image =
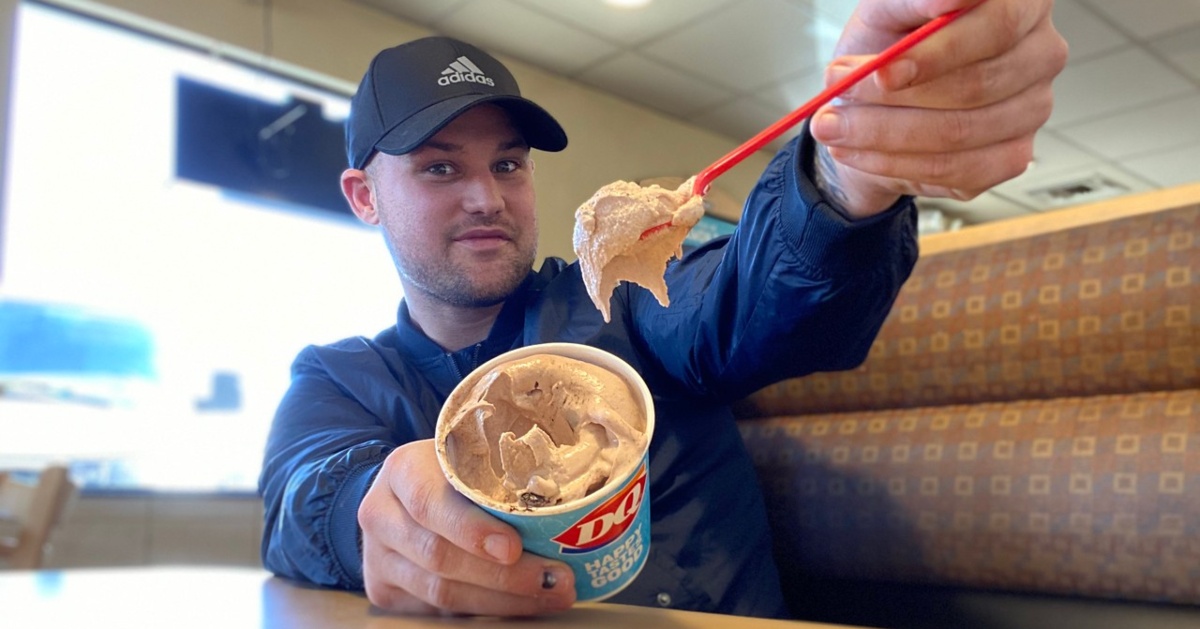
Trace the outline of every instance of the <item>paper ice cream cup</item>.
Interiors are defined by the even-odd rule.
[[[628,363],[611,353],[588,346],[570,343],[547,343],[519,348],[498,356],[475,369],[454,389],[440,413],[437,427],[436,448],[439,462],[450,483],[461,493],[488,512],[514,527],[520,534],[526,551],[566,563],[574,572],[578,602],[603,600],[618,593],[635,579],[647,560],[650,542],[650,510],[648,472],[648,449],[655,423],[652,397],[643,379]],[[500,503],[464,484],[448,462],[446,438],[450,420],[478,380],[498,365],[538,354],[552,354],[587,362],[612,372],[629,384],[645,416],[645,444],[639,461],[615,472],[603,487],[584,497],[552,506],[529,508]]]

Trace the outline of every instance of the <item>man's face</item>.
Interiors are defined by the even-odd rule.
[[[414,151],[400,156],[377,154],[366,172],[374,194],[375,210],[407,292],[417,291],[442,302],[461,307],[479,307],[497,304],[513,293],[532,267],[536,250],[537,233],[532,163],[527,145],[502,108],[486,104],[469,109]]]

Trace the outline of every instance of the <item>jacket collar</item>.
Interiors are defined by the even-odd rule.
[[[536,296],[549,280],[546,276],[547,267],[543,267],[542,271],[538,273],[531,271],[520,285],[506,301],[487,336],[474,351],[474,367],[520,344],[524,327],[526,307]],[[443,367],[452,363],[452,353],[445,350],[418,328],[412,320],[406,303],[403,299],[398,307],[396,328],[397,334],[397,348],[404,357],[420,368]]]

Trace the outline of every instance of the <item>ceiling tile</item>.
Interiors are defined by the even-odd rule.
[[[1056,128],[1192,92],[1196,89],[1184,76],[1139,48],[1128,48],[1118,52],[1068,66],[1055,81],[1055,105],[1048,127]]]
[[[1200,81],[1200,25],[1171,35],[1158,38],[1149,44],[1155,51],[1162,55],[1178,69],[1197,81]]]
[[[833,57],[836,45],[857,4],[846,0],[788,0],[812,14],[811,22],[807,27],[807,33],[814,39],[816,56],[819,64],[824,67]]]
[[[1200,2],[1194,0],[1082,0],[1104,15],[1112,22],[1136,37],[1145,40],[1192,25],[1200,24]]]
[[[617,52],[616,47],[590,34],[562,23],[533,10],[509,1],[490,0],[470,3],[436,23],[437,29],[445,34],[463,39],[490,51],[505,54],[560,74],[571,76],[581,69]]]
[[[1075,0],[1056,0],[1053,9],[1053,20],[1055,26],[1067,41],[1070,47],[1070,62],[1076,62],[1130,43],[1129,38],[1124,35],[1098,16],[1091,10],[1082,6]]]
[[[744,97],[690,118],[693,123],[719,134],[724,135],[740,143],[749,139],[787,113],[784,108],[773,108],[748,97]],[[781,145],[781,142],[775,142],[773,146]]]
[[[589,69],[579,75],[577,79],[612,93],[621,93],[630,99],[672,115],[685,118],[701,110],[711,108],[734,97],[731,91],[712,85],[635,53],[624,53]]]
[[[949,217],[962,219],[964,224],[970,225],[1017,217],[1033,213],[1032,209],[994,192],[987,192],[967,202],[950,199],[920,197],[915,200],[919,209],[940,210]]]
[[[682,25],[693,21],[734,0],[658,0],[643,7],[632,9],[613,7],[600,0],[574,0],[566,3],[561,0],[516,0],[522,4],[590,32],[610,41],[625,45],[640,44],[677,29]]]
[[[1124,193],[1133,193],[1154,189],[1154,185],[1135,174],[1112,164],[1097,162],[1088,165],[1062,170],[1043,168],[1035,168],[1016,178],[993,188],[993,192],[1020,204],[1029,206],[1041,211],[1058,209],[1072,205],[1109,198],[1105,195],[1083,195],[1064,201],[1057,202],[1038,197],[1036,192],[1053,187],[1060,187],[1075,183],[1101,179],[1113,182],[1122,188]]]
[[[839,31],[849,20],[857,4],[846,0],[792,0],[795,2],[812,7],[817,15],[830,24],[836,26]]]
[[[1195,89],[1192,95],[1169,100],[1086,123],[1058,128],[1058,134],[1110,160],[1120,160],[1127,157],[1143,155],[1153,151],[1169,149],[1200,142],[1200,89]],[[1195,172],[1200,175],[1200,165],[1194,165]]]
[[[1035,139],[1033,169],[1054,170],[1063,170],[1080,167],[1099,161],[1099,157],[1064,140],[1052,130],[1042,129],[1038,133]]]
[[[746,0],[708,15],[704,18],[642,48],[645,53],[665,63],[711,77],[713,81],[740,90],[747,90],[822,63],[819,40],[812,33],[813,18],[810,11],[784,0]]]
[[[1196,183],[1198,178],[1198,164],[1200,164],[1200,143],[1124,161],[1123,163],[1127,169],[1161,186],[1166,187]]]
[[[1040,204],[1026,194],[1026,190],[1035,189],[1047,186],[1066,177],[1076,177],[1080,173],[1090,173],[1105,167],[1105,160],[1061,138],[1056,132],[1043,128],[1035,137],[1034,162],[1023,174],[993,187],[992,192],[1009,202],[1029,210],[1044,209],[1044,204]],[[974,200],[966,203],[968,209],[978,201]]]
[[[820,93],[824,88],[824,67],[814,67],[787,78],[758,87],[753,90],[755,98],[762,101],[766,104],[783,108],[788,111],[794,110]]]
[[[464,5],[469,0],[362,0],[362,3],[382,9],[407,20],[425,26],[429,26]]]
[[[658,0],[642,10],[623,11],[610,8],[597,0],[359,0],[419,25],[472,41],[491,50],[579,80],[739,141],[748,139],[822,89],[822,70],[855,3],[845,0]],[[1029,197],[1030,189],[1092,177],[1107,178],[1135,191],[1199,181],[1200,123],[1200,61],[1200,0],[1055,0],[1054,21],[1072,47],[1068,67],[1055,83],[1056,108],[1034,147],[1036,167],[970,202],[941,201],[942,207],[974,224],[1050,207]],[[772,144],[773,149],[800,131],[796,128]]]

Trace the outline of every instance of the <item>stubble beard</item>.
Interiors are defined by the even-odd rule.
[[[532,268],[535,254],[534,248],[518,246],[516,250],[500,259],[478,264],[487,266],[489,279],[480,278],[472,267],[448,254],[437,261],[419,260],[407,255],[389,240],[388,244],[397,268],[406,284],[439,301],[456,307],[475,308],[492,306],[503,302],[518,288]]]

